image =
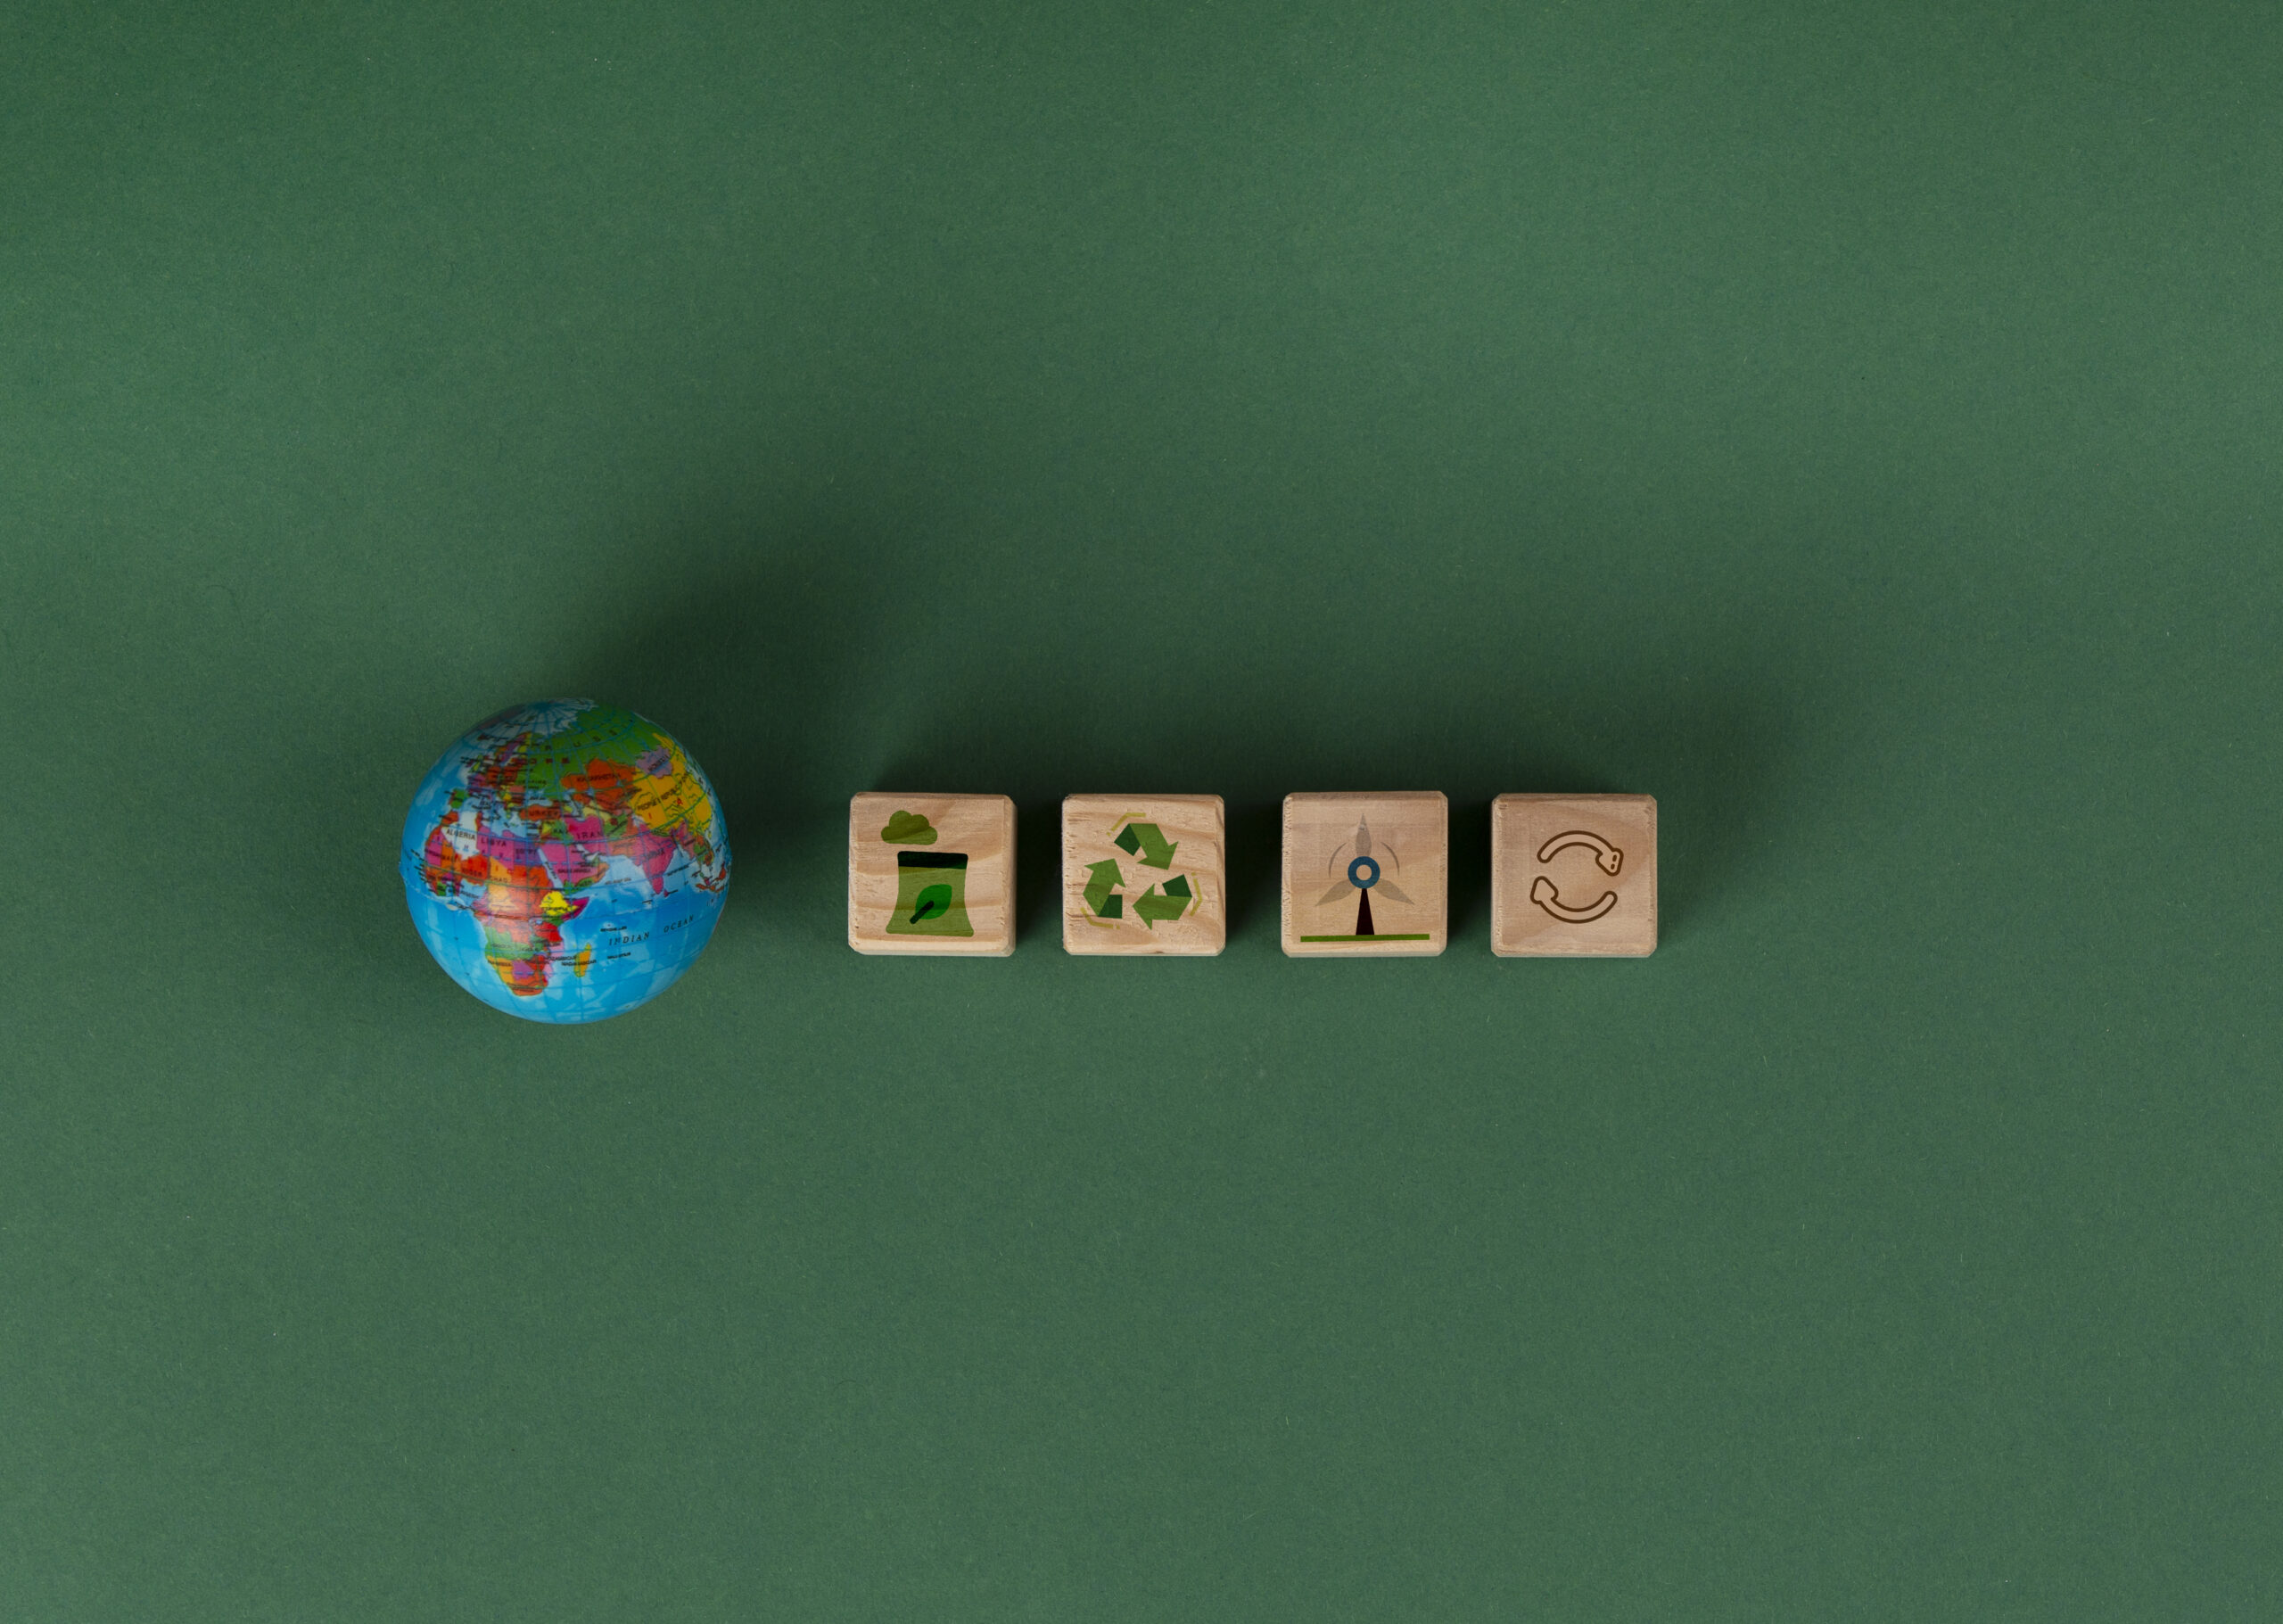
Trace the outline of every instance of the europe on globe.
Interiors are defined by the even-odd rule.
[[[491,1006],[535,1021],[563,1023],[598,1020],[638,1008],[671,986],[697,958],[721,915],[731,864],[725,822],[711,783],[674,738],[638,713],[582,699],[556,699],[515,706],[482,721],[446,751],[416,791],[404,828],[400,869],[414,923],[432,956],[461,987]]]

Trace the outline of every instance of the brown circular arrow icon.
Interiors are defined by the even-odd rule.
[[[1605,892],[1595,903],[1584,908],[1574,908],[1562,903],[1554,883],[1543,875],[1533,880],[1529,899],[1553,917],[1567,922],[1584,923],[1600,919],[1614,907],[1618,899],[1615,891]]]

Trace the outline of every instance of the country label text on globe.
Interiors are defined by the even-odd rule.
[[[731,863],[724,820],[711,783],[674,738],[637,713],[587,700],[556,700],[517,706],[482,722],[446,752],[416,792],[405,828],[401,868],[413,919],[433,957],[461,986],[490,1005],[538,1021],[578,1022],[614,1016],[650,1001],[681,976],[708,940],[722,907]]]

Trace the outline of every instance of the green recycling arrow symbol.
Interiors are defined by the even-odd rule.
[[[1179,920],[1197,900],[1187,875],[1172,875],[1160,884],[1152,883],[1145,893],[1133,899],[1133,916],[1152,931],[1157,923]],[[1105,921],[1125,918],[1125,897],[1121,894],[1127,882],[1117,860],[1106,859],[1085,865],[1088,879],[1082,893],[1086,908],[1095,919]],[[1170,870],[1178,843],[1166,841],[1159,826],[1150,821],[1127,824],[1112,843],[1147,867]]]
[[[1084,902],[1096,917],[1105,919],[1123,918],[1123,899],[1117,891],[1125,882],[1116,860],[1104,860],[1087,865],[1091,878],[1084,891]]]
[[[1159,827],[1153,822],[1134,822],[1127,825],[1113,843],[1130,855],[1138,854],[1142,865],[1164,870],[1170,870],[1178,843],[1166,841]]]
[[[1193,897],[1186,876],[1176,876],[1164,883],[1161,895],[1159,887],[1153,886],[1149,893],[1136,899],[1134,911],[1148,927],[1154,929],[1154,924],[1159,920],[1171,921],[1180,919],[1189,907]]]

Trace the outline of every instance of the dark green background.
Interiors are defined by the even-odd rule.
[[[0,12],[0,674],[8,721],[0,1008],[0,1616],[12,1620],[2254,1619],[2283,1610],[2283,1028],[2276,924],[2283,398],[2283,28],[2268,4],[1079,4],[35,6]],[[594,1030],[525,1026],[455,991],[417,944],[392,866],[410,791],[448,740],[502,704],[566,693],[635,705],[680,734],[722,790],[739,866],[714,945],[670,996]],[[1288,790],[1439,787],[1454,799],[1453,947],[1427,962],[1292,963],[1275,948],[1274,806]],[[872,787],[1007,791],[1022,807],[1022,949],[1011,961],[879,961],[843,945],[845,799]],[[1664,945],[1641,962],[1504,962],[1488,951],[1487,800],[1521,789],[1645,790],[1661,802]],[[1218,790],[1232,805],[1234,934],[1218,961],[1071,960],[1049,898],[1061,794]]]

